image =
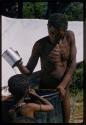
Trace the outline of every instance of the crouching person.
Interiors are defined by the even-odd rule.
[[[34,115],[35,112],[40,111],[48,112],[53,110],[54,108],[52,104],[47,100],[40,96],[35,92],[35,90],[30,89],[28,86],[28,81],[26,79],[25,75],[18,74],[14,76],[9,79],[8,82],[9,90],[16,101],[16,105],[9,110],[9,114],[11,121],[9,122],[20,123],[37,123],[37,120],[35,120]]]

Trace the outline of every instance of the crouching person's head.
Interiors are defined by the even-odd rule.
[[[16,74],[18,75],[12,76],[13,77],[9,78],[8,83],[9,91],[13,96],[16,100],[20,100],[25,94],[29,87],[29,86],[26,76],[21,74]]]

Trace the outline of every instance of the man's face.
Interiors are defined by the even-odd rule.
[[[52,26],[49,27],[48,25],[48,30],[50,41],[54,44],[59,43],[60,39],[64,37],[64,32],[65,34],[64,30],[56,28],[55,28]]]

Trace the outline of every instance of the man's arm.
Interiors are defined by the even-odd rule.
[[[19,71],[24,74],[30,75],[33,71],[38,61],[39,57],[39,44],[40,43],[36,42],[33,47],[32,52],[32,53],[28,62],[26,66],[23,65],[21,61],[20,64],[18,66]]]
[[[19,70],[22,74],[30,75],[31,73],[31,71],[25,66],[22,64],[20,64],[17,66]]]
[[[71,30],[69,33],[70,36],[71,48],[70,60],[71,62],[69,67],[62,82],[61,81],[60,86],[63,86],[61,87],[66,88],[68,84],[69,84],[71,80],[76,67],[76,51],[77,53],[75,42],[75,36],[73,32]]]

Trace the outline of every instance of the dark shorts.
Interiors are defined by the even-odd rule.
[[[41,73],[41,71],[36,71],[38,72],[34,72],[27,78],[29,83],[32,88],[36,87],[34,88],[45,89],[56,89],[57,85],[59,85],[59,84],[61,80],[56,80],[58,79],[54,78],[48,76],[48,80],[45,76],[45,79],[44,80],[40,79],[42,78]]]
[[[27,76],[28,83],[32,89],[33,88],[38,89],[40,84],[40,71],[36,71],[38,72],[34,72],[29,76]]]
[[[56,89],[57,85],[59,85],[60,81],[54,78],[48,77],[48,80],[46,77],[43,81],[41,78],[42,78],[41,73],[41,71],[38,71],[34,72],[30,75],[29,76],[27,75],[28,76],[24,75],[25,77],[26,80],[27,78],[28,84],[29,86],[34,89],[39,89],[37,88],[42,89]],[[17,74],[18,77],[18,75],[21,76],[19,75],[23,76],[23,74]],[[13,75],[12,77],[14,77]]]

